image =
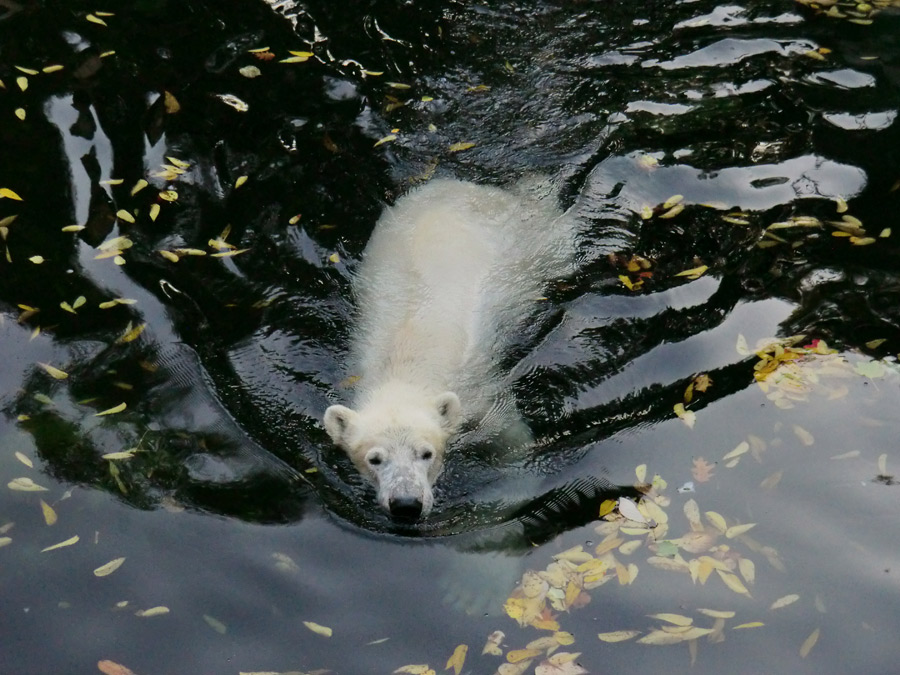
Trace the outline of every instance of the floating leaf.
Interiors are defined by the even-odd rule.
[[[135,616],[142,617],[151,617],[163,615],[167,614],[171,611],[168,607],[164,606],[156,606],[143,610],[139,610],[135,612]]]
[[[87,14],[85,18],[87,21],[106,27],[109,25],[107,23],[97,16],[93,14]]]
[[[704,265],[698,267],[682,271],[674,275],[677,277],[683,276],[692,279],[696,279],[703,275],[708,269],[708,266]],[[664,215],[660,217],[666,217],[665,213]]]
[[[127,406],[124,402],[113,407],[103,411],[94,414],[94,416],[103,416],[115,414],[124,411]]]
[[[502,650],[500,646],[505,638],[505,634],[501,631],[498,630],[493,632],[489,635],[482,651],[482,655],[487,654],[498,656],[502,656]]]
[[[305,626],[311,631],[319,635],[326,637],[331,637],[334,631],[330,628],[311,621],[303,621],[304,626]]]
[[[749,596],[750,594],[748,590],[737,576],[729,572],[726,572],[718,568],[716,571],[724,583],[732,590],[736,593]]]
[[[119,569],[126,559],[124,556],[113,560],[97,568],[93,572],[96,577],[104,577],[109,575]]]
[[[172,114],[179,112],[181,107],[180,104],[174,95],[167,91],[164,91],[164,106],[167,113]]]
[[[133,457],[137,449],[130,449],[130,450],[107,453],[101,456],[103,459],[112,461],[117,460],[129,459]]]
[[[46,371],[49,375],[55,379],[59,380],[63,380],[69,377],[68,373],[65,372],[46,363],[39,362],[38,365]]]
[[[789,594],[778,599],[770,605],[769,609],[774,610],[782,608],[788,606],[799,600],[800,595],[796,594]]]
[[[258,67],[252,65],[248,65],[240,68],[238,72],[244,77],[251,79],[261,76],[262,73]]]
[[[70,546],[76,544],[80,539],[78,535],[75,536],[54,545],[49,546],[41,550],[41,552],[46,552],[57,549]]]
[[[69,233],[82,231],[86,227],[82,225],[69,225],[61,228],[61,231]]]
[[[732,611],[727,611],[707,609],[699,608],[697,611],[702,614],[715,618],[727,619],[735,616],[736,612]]]
[[[134,216],[126,210],[123,209],[116,212],[117,218],[126,222],[131,223],[136,223]]]
[[[24,108],[17,108],[14,112],[15,116],[23,122],[26,118],[27,114]]]
[[[121,344],[130,342],[136,340],[148,325],[145,323],[132,328],[130,324],[126,327],[126,331],[116,340],[116,343]]]
[[[449,658],[445,667],[446,670],[453,668],[455,675],[460,675],[467,653],[469,647],[465,644],[460,644],[455,649],[451,657]]]
[[[737,630],[751,628],[761,627],[765,625],[764,622],[757,621],[753,622],[750,622],[737,625],[732,627],[732,630]]]
[[[819,637],[820,629],[818,628],[811,633],[803,643],[799,651],[800,656],[804,658],[808,655],[816,643]]]
[[[211,616],[204,614],[203,617],[204,621],[214,630],[220,634],[226,634],[227,630],[227,626],[222,622],[215,618]]]
[[[692,460],[692,466],[691,471],[692,475],[697,482],[706,482],[710,481],[712,476],[715,465],[708,462],[703,457],[697,457]]]
[[[723,462],[733,459],[747,452],[750,448],[750,444],[746,441],[742,441],[736,448],[725,455],[722,459]]]
[[[31,478],[25,477],[12,479],[8,484],[9,489],[16,491],[30,492],[47,491],[49,489],[35,483]]]
[[[815,440],[812,434],[808,431],[802,427],[798,425],[793,425],[793,429],[794,433],[804,446],[810,446],[814,444]]]
[[[682,615],[670,613],[660,613],[656,614],[648,615],[649,617],[679,626],[690,626],[693,622],[693,618]]]
[[[727,528],[725,532],[726,538],[730,539],[738,536],[746,532],[756,526],[755,522],[750,524],[737,525]]]
[[[620,642],[632,639],[641,633],[641,631],[631,630],[621,630],[619,631],[615,631],[598,634],[598,638],[602,641],[611,643]]]
[[[125,666],[109,660],[100,660],[97,665],[98,669],[105,675],[135,675],[134,672]]]
[[[19,461],[30,468],[33,468],[33,463],[31,459],[21,452],[15,451],[15,456]]]
[[[513,664],[533,658],[542,654],[543,650],[533,649],[519,649],[517,650],[512,650],[507,653],[507,661]]]
[[[248,176],[244,175],[242,175],[237,178],[234,185],[235,189],[237,189],[241,187],[248,180]]]
[[[725,533],[727,529],[727,524],[723,516],[716,512],[710,511],[706,511],[705,515],[712,525],[721,532]]]
[[[475,147],[476,144],[472,142],[460,142],[449,145],[449,152],[459,152],[467,150],[471,148]]]
[[[42,513],[46,523],[48,526],[52,526],[57,522],[58,518],[56,513],[54,509],[48,504],[44,501],[40,499],[40,504],[42,509]]]
[[[374,143],[373,148],[386,143],[394,141],[399,137],[395,134],[390,134],[383,137]]]
[[[411,675],[435,675],[435,671],[426,664],[411,664],[409,665],[403,666],[392,672],[397,673],[401,673]]]
[[[7,198],[15,200],[22,201],[22,199],[17,193],[12,190],[8,188],[0,188],[0,198]]]

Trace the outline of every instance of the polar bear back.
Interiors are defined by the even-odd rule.
[[[482,413],[500,386],[494,367],[515,331],[530,314],[548,279],[568,273],[574,253],[574,237],[568,222],[557,209],[552,195],[540,200],[535,187],[509,191],[452,180],[435,180],[401,198],[381,216],[368,244],[354,286],[358,310],[353,353],[359,381],[357,399],[391,379],[398,379],[421,386],[425,392],[457,391],[464,403],[464,414],[471,418]]]

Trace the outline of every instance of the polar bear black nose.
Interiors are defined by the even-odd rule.
[[[400,520],[414,521],[420,517],[424,505],[420,499],[413,497],[399,497],[397,498],[391,498],[389,504],[390,512],[391,516]]]

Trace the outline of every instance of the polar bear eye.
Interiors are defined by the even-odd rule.
[[[425,449],[421,452],[420,457],[420,459],[427,461],[432,459],[433,457],[433,451],[430,449]]]

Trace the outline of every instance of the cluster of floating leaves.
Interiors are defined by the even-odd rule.
[[[887,9],[900,7],[900,0],[873,0],[869,2],[861,2],[833,0],[795,0],[798,2],[814,10],[818,13],[831,18],[844,19],[852,23],[862,25],[872,25],[874,16]]]
[[[739,596],[749,598],[757,578],[756,564],[750,555],[762,557],[773,569],[785,570],[778,552],[748,535],[757,524],[739,522],[714,511],[702,512],[696,500],[687,498],[681,509],[687,525],[672,536],[675,526],[670,516],[671,499],[664,493],[668,483],[657,474],[648,483],[646,464],[636,468],[638,490],[643,494],[637,502],[624,497],[604,502],[600,508],[600,522],[594,530],[602,539],[591,549],[581,544],[557,554],[544,570],[527,570],[505,604],[505,612],[523,628],[535,629],[543,634],[521,647],[503,652],[504,632],[496,631],[489,636],[482,652],[503,658],[496,675],[523,675],[540,659],[534,671],[537,675],[588,672],[575,662],[578,653],[556,651],[575,642],[574,636],[560,628],[560,617],[589,603],[592,591],[612,581],[624,587],[634,583],[640,570],[635,555],[644,550],[646,564],[656,569],[683,575],[699,587],[715,581]],[[657,646],[687,644],[692,663],[696,660],[701,639],[710,645],[724,641],[729,632],[762,627],[766,624],[756,616],[737,622],[737,610],[698,607],[688,615],[682,611],[651,614],[647,626],[641,629],[627,628],[597,634],[602,642],[615,643],[633,640],[642,645]],[[800,598],[795,593],[775,599],[768,607],[771,612],[793,604]],[[805,658],[818,638],[818,628],[802,644],[798,652]],[[738,456],[744,452],[739,445]]]

